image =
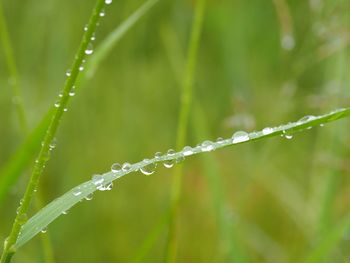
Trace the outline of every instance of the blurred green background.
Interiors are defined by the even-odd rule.
[[[292,140],[274,138],[238,146],[186,159],[185,164],[178,233],[178,262],[302,262],[326,235],[350,213],[350,153],[349,120],[342,120],[294,136]],[[208,1],[206,7],[196,72],[188,133],[188,145],[194,145],[206,139],[214,140],[218,137],[229,137],[237,130],[250,131],[293,121],[307,114],[321,114],[350,104],[350,55],[350,2],[346,0],[267,0],[263,1],[225,0]],[[57,144],[42,178],[40,192],[46,204],[81,182],[89,180],[93,174],[106,172],[113,162],[135,162],[175,146],[182,82],[188,43],[196,1],[184,0],[160,0],[122,39],[100,66],[94,78],[83,86],[73,98],[56,137]],[[56,262],[128,262],[139,255],[141,245],[161,220],[168,209],[173,170],[159,167],[154,175],[148,177],[133,173],[116,182],[113,191],[96,193],[92,201],[81,203],[48,227]],[[94,0],[60,1],[26,0],[18,1],[2,0],[19,73],[24,105],[30,129],[34,128],[54,102],[65,80],[65,73],[71,64],[93,6]],[[24,140],[13,103],[4,54],[0,52],[0,167],[4,166]],[[137,0],[115,1],[107,8],[96,34],[96,46],[115,28],[145,1]],[[0,206],[0,240],[8,234],[34,160]],[[12,262],[45,262],[40,238],[36,237],[17,252]],[[350,262],[350,229],[320,262]],[[165,227],[143,261],[148,262],[163,262],[165,249],[166,233]]]

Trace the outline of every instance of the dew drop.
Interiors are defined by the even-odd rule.
[[[91,193],[86,196],[85,197],[86,200],[89,201],[93,199],[93,193]]]
[[[83,71],[84,69],[83,65],[82,67],[81,65],[79,68],[79,71]]]
[[[244,142],[249,140],[249,136],[247,132],[243,131],[238,131],[234,133],[232,137],[232,143],[237,143]]]
[[[286,134],[283,136],[287,139],[292,139],[293,137],[294,136],[290,134]]]
[[[111,167],[111,171],[114,173],[117,173],[121,171],[122,170],[122,166],[118,163],[114,163]]]
[[[222,137],[218,137],[220,138],[217,138],[216,142],[220,144],[223,144],[224,143],[224,139]]]
[[[66,112],[69,110],[66,108],[64,108],[63,111]]]
[[[172,149],[169,149],[167,152],[168,157],[169,156],[171,156],[175,155],[176,152]]]
[[[297,121],[300,123],[302,123],[314,120],[316,119],[316,117],[312,115],[308,115],[303,117],[299,120]]]
[[[269,127],[265,127],[262,131],[263,135],[267,135],[272,133],[274,131],[273,128]]]
[[[140,168],[140,170],[143,174],[148,175],[150,175],[154,173],[156,168],[156,163],[151,163],[149,159],[145,159],[142,161],[149,164],[145,166]]]
[[[122,166],[122,171],[126,172],[130,170],[131,168],[131,164],[126,162],[126,164],[125,162]]]
[[[112,0],[105,0],[105,4],[109,5],[110,4],[112,3]]]
[[[159,160],[161,158],[162,154],[161,152],[156,152],[154,156],[156,160]]]
[[[192,148],[193,147],[187,146],[185,146],[182,151],[183,155],[186,156],[192,155],[194,152]]]
[[[165,166],[163,167],[169,168],[173,167],[174,163],[174,160],[165,160],[163,164]]]
[[[47,231],[47,227],[43,227],[45,228],[42,228],[40,232],[42,233],[46,233]]]
[[[176,163],[180,163],[184,161],[185,159],[184,155],[180,154],[182,155],[180,155],[175,159]]]
[[[105,15],[105,11],[106,10],[102,9],[99,14],[100,17],[104,17]]]
[[[206,140],[208,141],[204,141],[201,145],[201,149],[203,152],[207,152],[211,151],[215,149],[214,145],[212,141]]]
[[[87,55],[91,55],[93,52],[93,47],[92,43],[89,43],[85,51],[86,56]]]
[[[323,127],[324,127],[324,124],[322,123],[318,126]]]
[[[67,215],[69,212],[69,210],[65,210],[67,211],[62,211],[62,213],[63,215]]]
[[[92,178],[92,183],[96,186],[101,185],[104,181],[104,179],[101,175],[97,174],[95,175],[93,175]]]
[[[84,31],[87,31],[88,30],[88,26],[86,24],[84,27]]]
[[[63,96],[63,94],[61,93],[58,95],[61,99]]]
[[[78,196],[82,193],[79,188],[77,190],[76,188],[73,192],[73,195],[76,196]]]
[[[67,77],[71,76],[71,70],[70,69],[66,71],[66,75]]]
[[[113,188],[113,182],[111,182],[103,186],[105,191],[109,191],[110,190]]]
[[[50,150],[54,149],[56,146],[56,142],[57,144],[56,138],[53,138],[49,146]]]
[[[72,87],[69,93],[69,97],[70,95],[71,97],[75,95],[75,86],[72,86]]]
[[[57,108],[61,105],[59,104],[61,103],[57,102],[53,105]]]

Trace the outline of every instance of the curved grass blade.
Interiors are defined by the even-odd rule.
[[[0,206],[1,204],[12,185],[16,182],[20,175],[40,148],[40,143],[43,139],[53,112],[55,108],[50,108],[42,120],[34,130],[27,138],[24,144],[19,147],[3,169],[0,170]],[[93,76],[99,66],[101,61],[110,53],[112,49],[118,42],[132,27],[138,21],[143,17],[158,0],[149,0],[139,8],[104,39],[91,56],[89,60],[86,62],[85,69],[78,77],[77,82],[81,85],[77,85],[77,88],[83,86],[82,83]]]
[[[259,140],[270,137],[279,136],[289,136],[294,133],[340,119],[350,115],[350,108],[336,110],[324,115],[316,116],[308,116],[304,117],[298,121],[282,125],[276,127],[253,132],[238,136],[237,135],[221,141],[202,144],[193,148],[189,151],[188,149],[171,154],[167,154],[133,164],[128,169],[121,170],[118,172],[108,172],[99,176],[95,176],[93,179],[79,185],[53,201],[28,220],[22,227],[20,235],[14,247],[18,248],[22,246],[63,213],[85,198],[87,198],[97,190],[104,190],[108,189],[113,181],[125,175],[139,170],[144,167],[157,164],[157,163],[172,162],[183,160],[184,156],[193,155],[238,144]]]
[[[336,245],[350,230],[350,216],[347,216],[344,220],[331,230],[328,234],[324,236],[322,240],[310,253],[307,257],[304,263],[312,263],[325,262],[323,261],[327,259],[327,257],[332,251]]]
[[[51,119],[53,109],[52,107],[45,117],[38,125],[35,129],[27,138],[23,144],[19,147],[15,153],[6,164],[0,171],[0,206],[5,198],[9,190],[15,183],[25,168],[34,157],[34,156],[39,150],[41,145],[40,144],[44,136]]]
[[[159,0],[148,0],[141,6],[120,25],[105,38],[99,46],[94,55],[87,63],[85,69],[85,73],[82,77],[82,80],[86,80],[92,78],[95,73],[101,62],[112,50],[119,41],[136,23],[138,21],[150,10],[150,8],[154,6]]]

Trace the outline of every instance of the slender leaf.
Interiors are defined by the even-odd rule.
[[[275,127],[252,132],[248,134],[234,134],[233,137],[221,141],[213,142],[204,142],[200,145],[195,147],[174,153],[162,155],[133,164],[126,168],[116,172],[107,172],[79,185],[53,201],[41,210],[24,224],[19,237],[14,248],[19,248],[27,242],[62,214],[66,211],[85,198],[89,199],[90,195],[99,190],[107,190],[113,181],[127,174],[144,169],[151,169],[158,163],[162,163],[173,164],[184,159],[185,156],[193,155],[238,144],[259,140],[270,137],[281,136],[290,136],[295,133],[301,131],[333,121],[343,118],[350,115],[350,108],[346,108],[335,110],[325,115],[315,116],[306,116],[298,121]]]

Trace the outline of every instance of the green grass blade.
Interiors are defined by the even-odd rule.
[[[38,125],[35,129],[27,138],[23,144],[17,149],[15,153],[6,164],[0,171],[0,205],[1,205],[10,189],[16,182],[24,170],[32,160],[35,154],[39,151],[40,147],[40,143],[44,136],[51,119],[53,108],[51,108],[49,112],[45,117]]]
[[[179,150],[186,142],[190,108],[192,101],[193,85],[195,72],[197,61],[197,56],[199,47],[205,8],[206,0],[200,0],[196,5],[196,9],[189,42],[186,67],[184,73],[184,80],[181,92],[181,103],[178,123],[176,143],[176,149]],[[171,190],[170,209],[171,210],[170,214],[168,236],[166,246],[166,253],[165,258],[166,262],[176,262],[176,253],[177,241],[176,232],[177,216],[181,194],[183,170],[182,165],[178,165],[174,171]]]
[[[50,120],[54,110],[54,108],[50,108],[39,124],[35,128],[33,132],[28,137],[25,142],[17,149],[15,153],[6,164],[5,167],[0,170],[0,206],[3,201],[10,188],[15,184],[20,175],[28,165],[31,160],[40,148],[40,143],[43,139],[47,128],[49,126]],[[83,82],[92,77],[100,65],[100,63],[112,50],[112,49],[118,42],[132,27],[138,21],[143,17],[158,0],[149,0],[139,8],[120,25],[104,39],[91,56],[89,60],[86,62],[85,69],[78,78],[77,82],[81,83],[76,87],[79,88],[84,87]]]
[[[86,63],[85,72],[81,77],[85,80],[92,78],[96,71],[100,65],[101,61],[108,55],[123,36],[149,11],[159,0],[148,0],[141,6],[132,14],[120,25],[105,38],[98,47],[98,48],[95,52],[94,56],[92,56],[90,60]]]
[[[7,29],[7,25],[5,17],[3,13],[3,8],[0,0],[0,38],[2,41],[3,49],[5,56],[5,60],[9,73],[9,83],[12,89],[13,97],[13,101],[18,117],[20,126],[22,132],[26,133],[28,128],[27,120],[24,108],[23,103],[19,81],[18,73],[13,52],[13,50],[9,34]]]
[[[0,261],[1,263],[10,262],[12,257],[16,251],[14,247],[20,233],[22,226],[27,218],[27,214],[31,201],[38,186],[40,178],[50,155],[52,142],[55,136],[66,108],[70,99],[70,93],[75,84],[80,71],[79,69],[86,55],[91,54],[92,50],[89,46],[92,37],[96,29],[100,17],[100,13],[104,7],[105,4],[104,0],[97,0],[91,15],[86,29],[84,33],[72,65],[70,74],[68,74],[61,93],[63,95],[59,98],[58,103],[54,112],[49,126],[47,130],[32,172],[23,197],[18,208],[16,216],[13,223],[11,231],[4,245],[4,249]]]
[[[127,171],[123,170],[115,173],[109,172],[102,174],[100,178],[96,178],[81,184],[50,203],[31,218],[24,224],[20,235],[14,247],[19,248],[27,242],[57,218],[76,204],[93,193],[99,190],[105,190],[105,187],[115,180],[123,176],[132,172],[138,171],[142,168],[151,166],[158,163],[171,162],[177,162],[188,156],[184,151],[180,151],[173,154],[168,154],[145,161],[142,161],[131,165]],[[298,121],[275,127],[270,129],[268,134],[265,129],[249,133],[245,136],[239,139],[236,137],[223,140],[219,142],[212,142],[212,148],[208,149],[207,145],[199,145],[191,149],[191,155],[194,155],[216,149],[219,149],[238,144],[250,142],[276,136],[290,136],[297,132],[301,131],[346,117],[350,115],[350,108],[336,110],[324,115],[310,117],[310,116],[305,117]]]
[[[350,231],[350,216],[348,216],[340,223],[325,235],[323,237],[319,244],[314,248],[306,258],[307,259],[303,262],[306,263],[314,263],[323,262],[332,251],[335,247],[338,242]]]

